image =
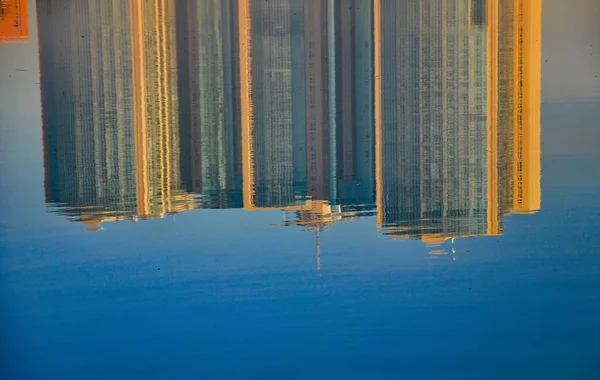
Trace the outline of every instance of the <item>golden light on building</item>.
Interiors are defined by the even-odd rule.
[[[80,219],[82,223],[86,226],[85,230],[89,232],[95,232],[103,230],[102,223],[109,222],[118,222],[124,220],[131,219],[129,218],[122,218],[118,216],[108,216],[101,212],[91,213],[90,214],[84,213],[80,215]]]
[[[438,246],[443,244],[448,240],[452,238],[450,237],[439,234],[425,234],[421,236],[421,241],[422,241],[426,244],[432,246]]]
[[[541,58],[542,0],[514,0],[514,32],[513,49],[514,53],[513,62],[515,72],[513,88],[514,109],[513,150],[513,213],[531,213],[539,210],[541,203],[541,120],[540,112],[541,102]]]
[[[382,227],[383,219],[384,198],[383,189],[383,110],[382,87],[382,33],[381,10],[381,0],[373,0],[373,16],[374,36],[373,40],[374,46],[374,109],[375,141],[375,153],[376,157],[375,164],[375,170],[377,222],[378,227]]]
[[[499,13],[499,7],[498,0],[487,0],[487,92],[487,173],[488,177],[487,190],[487,235],[497,235],[500,233],[499,216],[499,140],[498,117],[498,63]]]
[[[0,41],[21,41],[28,40],[28,23],[27,0],[0,0]]]
[[[181,206],[174,205],[174,201],[180,191],[174,189],[179,186],[179,143],[175,25],[174,21],[175,5],[174,0],[132,0],[130,4],[133,65],[134,108],[135,122],[134,128],[136,156],[136,175],[138,216],[154,216],[172,212]]]
[[[249,209],[254,208],[254,171],[253,156],[254,152],[253,131],[254,124],[253,119],[252,84],[252,62],[251,47],[252,41],[251,26],[251,7],[250,0],[239,0],[238,7],[239,39],[240,63],[240,91],[241,125],[242,154],[243,176],[243,200],[244,208]]]
[[[146,105],[147,99],[146,95],[144,51],[145,50],[143,34],[143,5],[141,0],[134,0],[130,2],[131,7],[132,43],[134,67],[133,72],[134,102],[135,123],[134,126],[136,160],[136,177],[137,191],[138,213],[143,214],[149,214],[148,187],[148,174],[147,159],[148,155],[147,138],[147,128]]]

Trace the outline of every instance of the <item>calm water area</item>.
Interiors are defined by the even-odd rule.
[[[600,24],[600,2],[589,0],[185,0],[1,0],[0,9],[0,379],[600,379]]]

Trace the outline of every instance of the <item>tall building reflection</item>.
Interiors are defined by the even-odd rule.
[[[373,212],[375,200],[375,183],[373,98],[374,94],[373,51],[373,2],[369,0],[339,0],[334,3],[336,8],[335,21],[335,50],[336,54],[335,69],[335,90],[336,106],[335,110],[336,160],[335,175],[337,179],[337,192],[336,197],[344,212],[367,213]]]
[[[131,7],[126,7],[118,0],[95,0],[68,2],[50,0],[37,2],[46,179],[45,184],[47,202],[59,205],[65,214],[91,224],[112,220],[155,217],[192,208],[192,199],[179,190],[179,147],[176,80],[176,65],[174,44],[173,3],[168,1],[131,1]]]
[[[377,221],[384,234],[396,237],[416,237],[435,244],[450,238],[461,236],[496,235],[502,232],[502,214],[519,211],[518,203],[533,210],[540,207],[527,201],[539,195],[539,119],[532,121],[539,112],[539,70],[510,67],[509,61],[515,64],[520,60],[510,54],[524,44],[529,55],[539,50],[540,25],[532,19],[541,15],[541,10],[528,2],[525,13],[521,2],[454,0],[444,2],[430,1],[426,2],[375,0],[375,115],[377,176]],[[512,22],[513,29],[506,28],[500,33],[500,19],[505,26]],[[519,176],[528,177],[525,185],[517,186]],[[526,143],[527,158],[517,153]],[[524,88],[529,99],[517,99]],[[528,60],[539,60],[540,56],[531,55]],[[527,117],[520,117],[519,112],[527,113]]]
[[[532,213],[540,208],[540,122],[541,0],[268,0],[176,0],[131,1],[125,10],[119,0],[70,2],[38,1],[47,203],[57,204],[61,212],[89,224],[109,220],[151,217],[197,208],[243,208],[247,210],[282,210],[285,226],[296,225],[315,233],[318,253],[321,232],[338,222],[374,214],[379,231],[390,238],[418,239],[436,245],[457,237],[498,235],[503,233],[503,216],[512,213]]]
[[[179,105],[181,138],[181,165],[182,185],[187,191],[202,194],[202,208],[225,208],[242,207],[242,186],[240,130],[239,77],[239,42],[237,26],[237,0],[184,0],[177,3],[177,51],[180,101]]]
[[[502,154],[504,158],[502,167],[504,180],[504,198],[505,208],[514,213],[533,213],[541,207],[541,187],[540,183],[541,171],[540,161],[541,145],[540,137],[541,69],[541,44],[542,0],[502,0],[500,4],[500,21],[503,26],[499,32],[499,50],[500,54],[499,73],[499,120],[504,128],[502,138],[504,143]]]
[[[133,88],[129,83],[133,80],[132,72],[133,68],[131,40],[121,37],[131,35],[129,9],[114,14],[111,9],[120,2],[89,1],[76,3],[57,1],[38,1],[37,5],[44,143],[46,201],[62,205],[67,215],[84,220],[95,221],[99,219],[128,217],[137,215],[136,200]]]
[[[246,209],[262,209],[277,208],[297,211],[298,216],[314,225],[330,223],[334,215],[342,210],[373,206],[374,180],[372,98],[372,54],[371,3],[365,1],[356,6],[347,2],[318,0],[302,1],[279,0],[270,2],[254,1],[241,1],[239,13],[241,78],[242,128],[245,205]]]
[[[175,0],[132,0],[130,4],[131,10],[131,25],[133,65],[134,111],[135,118],[134,131],[135,138],[137,201],[139,215],[161,215],[167,212],[182,211],[191,208],[187,195],[178,190],[180,183],[179,129],[175,21]]]
[[[277,0],[268,2],[248,0],[240,1],[239,18],[240,27],[241,95],[245,206],[250,209],[292,207],[300,205],[307,199],[326,200],[330,199],[330,165],[328,101],[327,2],[318,0],[303,1]]]
[[[497,196],[494,191],[497,174],[495,165],[497,125],[494,119],[493,86],[495,80],[493,46],[495,22],[491,15],[493,7],[472,7],[473,1],[463,0],[412,2],[382,0],[375,16],[376,115],[377,185],[378,221],[389,235],[435,237],[492,234],[497,233]]]

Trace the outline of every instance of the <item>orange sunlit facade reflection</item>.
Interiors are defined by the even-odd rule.
[[[514,22],[513,60],[516,71],[514,78],[514,91],[513,104],[515,118],[513,122],[514,143],[513,148],[513,213],[531,213],[537,211],[541,206],[541,163],[540,159],[541,151],[540,109],[541,97],[541,54],[542,0],[514,0]]]
[[[131,5],[131,26],[133,67],[134,109],[134,123],[137,200],[138,214],[144,216],[154,216],[191,209],[183,193],[179,190],[180,182],[179,128],[177,86],[177,66],[175,26],[175,2],[171,0],[132,0]]]
[[[21,41],[28,40],[28,23],[27,0],[0,0],[0,41]]]

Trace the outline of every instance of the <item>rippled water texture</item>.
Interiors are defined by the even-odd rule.
[[[600,2],[585,0],[483,0],[0,0],[0,366],[2,379],[54,379],[299,378],[600,379],[600,232],[600,23]]]

